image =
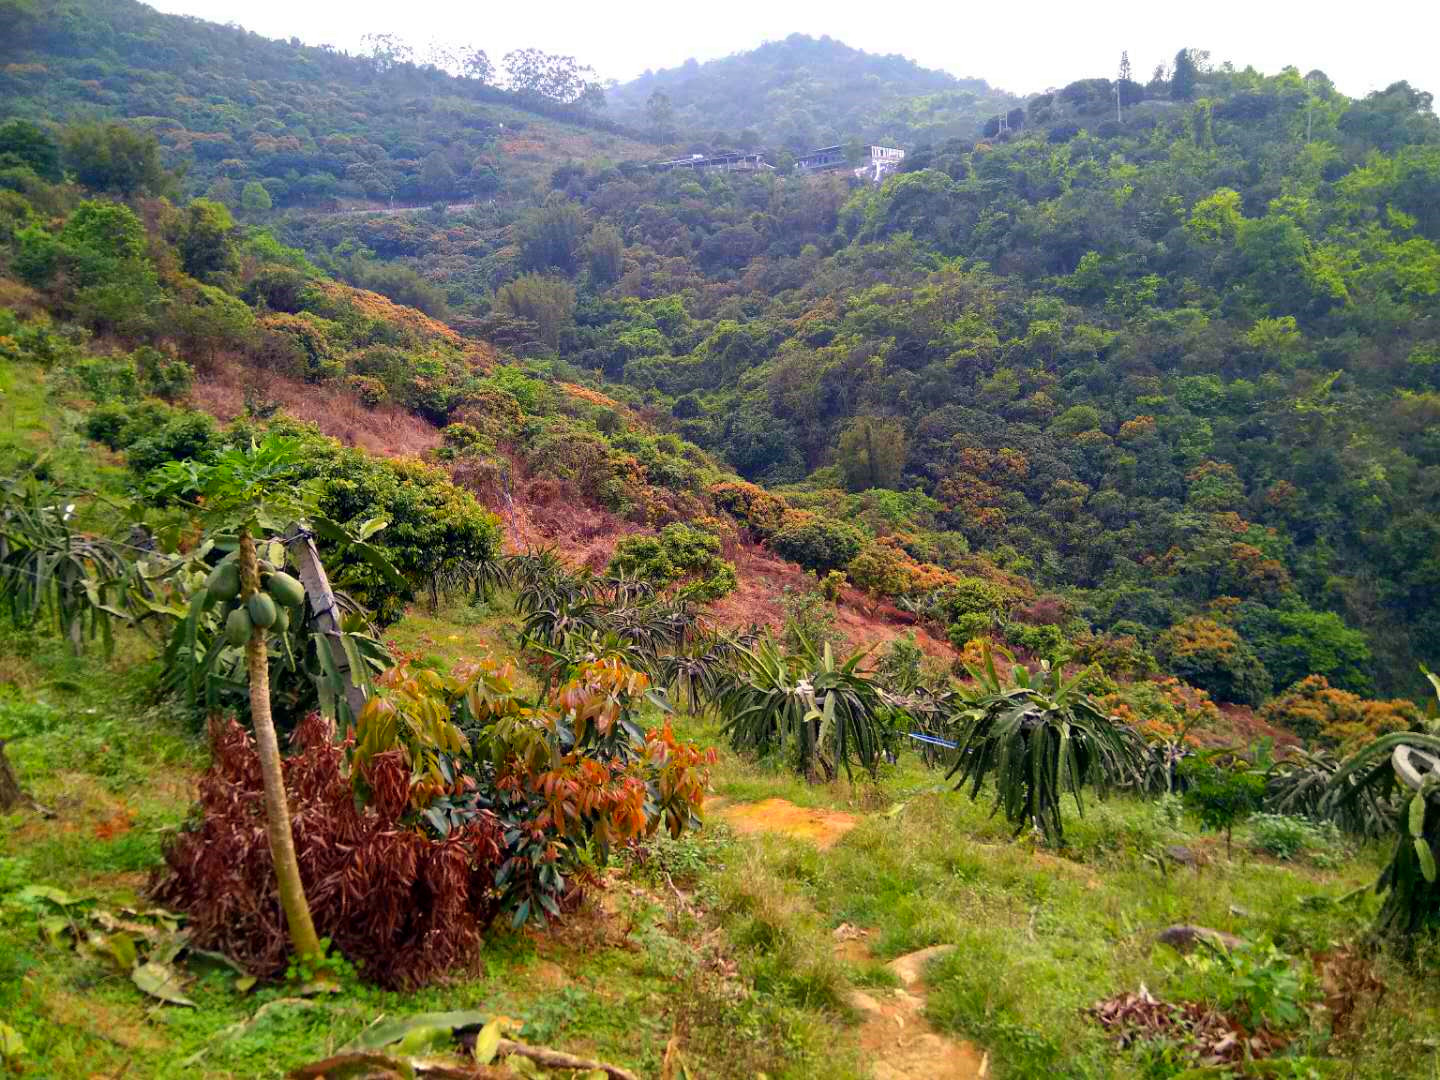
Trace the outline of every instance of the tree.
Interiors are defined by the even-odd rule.
[[[1175,55],[1173,72],[1170,79],[1170,91],[1172,99],[1180,101],[1188,101],[1194,98],[1197,88],[1199,73],[1191,49],[1183,48]]]
[[[295,481],[301,458],[298,445],[273,435],[247,450],[230,449],[219,454],[213,464],[172,460],[156,472],[153,493],[202,503],[207,526],[216,533],[235,532],[238,537],[239,605],[234,614],[246,613],[241,624],[249,630],[244,641],[252,723],[263,782],[267,832],[282,906],[296,954],[312,963],[323,960],[323,951],[315,930],[296,855],[269,692],[267,629],[253,614],[269,599],[261,593],[260,565],[256,547],[257,535],[282,532],[309,512],[315,501],[314,487]]]
[[[483,84],[489,84],[494,81],[495,67],[483,48],[461,48],[460,57],[461,70],[464,77]]]
[[[0,126],[0,169],[16,166],[28,167],[43,179],[53,183],[62,180],[59,148],[54,139],[42,128],[31,122],[15,119]]]
[[[368,50],[370,59],[378,71],[389,71],[400,65],[412,63],[414,54],[411,46],[398,36],[388,34],[366,34],[361,39],[362,46]]]
[[[248,214],[262,214],[269,211],[273,208],[273,202],[269,193],[259,181],[249,181],[242,188],[240,200],[241,209]]]
[[[419,180],[420,193],[423,198],[444,200],[450,198],[455,192],[456,177],[454,171],[446,157],[441,151],[437,150],[427,155],[422,163]]]
[[[1192,757],[1179,765],[1180,776],[1188,783],[1183,797],[1186,804],[1197,813],[1208,828],[1225,830],[1227,858],[1231,856],[1233,826],[1260,809],[1265,790],[1265,777],[1263,772],[1253,769],[1248,761],[1237,756],[1222,760],[1226,755],[1208,754]]]
[[[1172,673],[1208,692],[1218,700],[1240,704],[1259,705],[1270,692],[1273,680],[1254,651],[1233,628],[1202,616],[1193,616],[1169,629],[1160,639],[1161,649]]]
[[[154,137],[118,123],[94,123],[80,125],[67,129],[62,138],[64,161],[79,183],[92,190],[130,197],[141,194],[162,195],[172,188],[174,179],[161,165],[158,142]]]
[[[646,113],[650,129],[657,141],[665,142],[674,136],[674,109],[668,96],[662,89],[656,88],[646,101]]]
[[[591,67],[579,64],[575,57],[548,54],[538,49],[526,48],[507,53],[502,62],[506,71],[508,88],[520,95],[591,108],[603,106],[603,90],[593,77],[595,73]]]
[[[903,427],[899,421],[868,417],[860,417],[852,421],[840,437],[837,455],[847,489],[854,492],[880,488],[893,488],[898,485],[906,459],[906,439]]]
[[[622,237],[618,230],[609,224],[601,223],[592,230],[586,245],[586,250],[591,281],[598,286],[608,286],[619,279],[623,270],[624,246]]]
[[[184,227],[179,243],[182,265],[186,273],[204,282],[235,268],[237,259],[234,242],[235,224],[228,209],[222,204],[205,199],[194,199],[187,209]]]
[[[540,340],[552,348],[558,348],[560,334],[573,320],[575,301],[575,288],[563,279],[532,273],[523,276],[503,286],[496,297],[496,306],[501,312],[528,320],[537,327]]]
[[[526,269],[539,271],[557,269],[571,276],[577,271],[587,225],[580,206],[558,193],[552,193],[541,207],[527,214],[518,226],[521,265]]]

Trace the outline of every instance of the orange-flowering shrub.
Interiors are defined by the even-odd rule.
[[[1323,675],[1311,675],[1294,684],[1262,708],[1261,715],[1266,721],[1288,729],[1308,741],[1350,751],[1384,734],[1412,729],[1422,719],[1422,712],[1412,702],[1404,699],[1380,700],[1365,699],[1354,693],[1331,686]]]
[[[1183,743],[1194,746],[1203,745],[1205,736],[1223,723],[1223,715],[1207,693],[1172,676],[1157,680],[1136,682],[1102,698],[1101,703],[1108,712],[1136,728],[1149,743]]]
[[[732,481],[715,484],[710,489],[710,494],[717,506],[730,514],[762,538],[770,536],[780,528],[788,507],[785,500],[754,484],[744,481]]]
[[[845,571],[854,585],[878,597],[894,597],[923,595],[956,583],[956,575],[940,567],[917,560],[903,547],[900,538],[886,535],[869,544],[851,562]]]

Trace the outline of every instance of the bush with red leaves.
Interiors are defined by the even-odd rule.
[[[349,958],[363,960],[362,977],[390,988],[410,988],[432,980],[472,957],[499,905],[493,877],[502,860],[502,830],[493,815],[481,813],[442,839],[433,839],[401,822],[410,809],[410,769],[399,749],[379,754],[362,767],[370,798],[361,808],[343,768],[350,740],[336,744],[330,723],[315,713],[297,727],[294,738],[299,750],[284,760],[283,769],[301,875],[317,930]],[[212,721],[213,764],[200,783],[199,819],[170,843],[152,889],[156,901],[187,914],[194,944],[226,953],[257,975],[274,976],[286,969],[288,940],[267,838],[260,769],[250,736],[232,719]]]

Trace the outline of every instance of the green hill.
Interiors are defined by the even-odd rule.
[[[0,5],[0,113],[54,124],[86,119],[123,119],[158,136],[168,164],[184,165],[184,189],[237,204],[247,182],[259,182],[274,206],[332,206],[337,199],[429,203],[527,192],[533,180],[567,157],[645,157],[654,154],[614,123],[572,106],[522,96],[410,63],[393,64],[265,38],[237,27],[159,13],[135,0],[13,0]]]
[[[867,53],[831,39],[794,35],[727,58],[650,73],[607,92],[612,115],[630,125],[655,131],[655,121],[646,106],[656,91],[666,96],[674,113],[666,127],[687,137],[712,144],[804,152],[819,146],[855,140],[902,146],[954,136],[973,136],[988,117],[1013,108],[1020,100],[989,86],[983,79],[963,79],[924,68],[901,56]]]

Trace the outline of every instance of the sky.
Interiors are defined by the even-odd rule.
[[[729,0],[722,4],[684,4],[669,0],[543,0],[537,3],[450,3],[434,0],[147,0],[157,9],[240,25],[268,37],[291,38],[357,52],[366,33],[391,33],[418,45],[431,41],[484,48],[494,62],[511,49],[529,47],[574,56],[595,68],[601,80],[628,81],[646,70],[723,57],[796,32],[829,36],[869,52],[902,54],[926,67],[985,79],[996,87],[1023,95],[1088,77],[1114,77],[1122,50],[1126,50],[1141,81],[1182,46],[1208,49],[1215,64],[1227,60],[1272,74],[1291,63],[1302,71],[1323,70],[1343,92],[1358,97],[1402,79],[1440,96],[1440,5],[1431,0],[1308,0],[1212,0],[1204,4],[1171,5],[1158,0],[1112,0],[1107,4],[1051,0],[974,4],[946,2],[823,0]]]

